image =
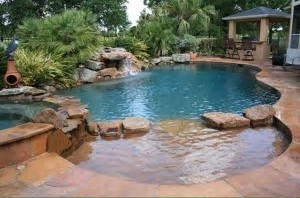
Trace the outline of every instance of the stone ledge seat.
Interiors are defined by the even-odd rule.
[[[3,130],[0,130],[0,146],[1,146],[15,142],[32,137],[49,131],[53,129],[54,129],[54,125],[49,124],[37,123],[33,123],[29,122],[15,127]]]

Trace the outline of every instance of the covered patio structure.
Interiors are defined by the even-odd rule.
[[[270,51],[271,49],[269,41],[269,37],[270,23],[277,22],[282,22],[286,21],[288,22],[290,18],[290,14],[280,11],[265,7],[258,7],[252,9],[223,18],[223,20],[228,21],[229,27],[228,38],[233,39],[237,42],[239,42],[236,37],[237,33],[237,23],[244,22],[251,22],[257,24],[256,35],[256,39],[252,40],[252,42],[255,46],[256,49],[253,52],[254,60],[262,63],[269,62],[270,56]],[[243,55],[243,51],[240,51],[240,54]]]

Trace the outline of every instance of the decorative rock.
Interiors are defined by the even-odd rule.
[[[72,119],[68,119],[67,121],[67,125],[69,126],[62,128],[62,132],[65,133],[69,133],[77,129],[78,129],[78,127],[82,122],[80,120]]]
[[[105,77],[103,78],[107,77],[114,78],[119,75],[118,70],[115,68],[106,68],[108,69],[104,69],[99,72],[100,76]]]
[[[161,61],[161,59],[159,58],[155,58],[150,61],[151,65],[158,65]]]
[[[39,89],[32,87],[28,87],[25,93],[25,95],[30,95],[35,96],[42,95],[47,93],[47,91]]]
[[[61,115],[59,116],[61,116],[65,119],[69,119],[69,117],[68,113],[65,109],[61,108],[59,108],[57,113]]]
[[[87,60],[89,61],[86,61],[85,66],[87,68],[94,71],[98,71],[104,68],[105,67],[105,63],[91,60]]]
[[[210,127],[221,129],[227,129],[236,128],[249,127],[250,125],[250,120],[239,115],[235,114],[218,112],[214,112],[212,113],[207,113],[203,115],[202,116],[203,121]]]
[[[18,88],[4,89],[0,91],[0,96],[13,96],[22,94],[35,96],[37,95],[41,95],[47,93],[47,91],[38,89],[33,87],[25,86]]]
[[[76,118],[82,119],[86,119],[87,116],[89,112],[85,107],[86,106],[79,106],[75,107],[76,106],[72,107],[68,107],[64,109],[66,110],[68,114],[71,119],[78,119]]]
[[[151,123],[147,119],[140,117],[129,117],[131,118],[126,118],[123,122],[124,131],[122,132],[125,134],[133,134],[142,133],[146,133],[150,131],[150,127]]]
[[[48,92],[52,93],[56,91],[56,88],[54,86],[46,85],[42,87],[44,88],[43,89],[47,91]]]
[[[98,127],[100,131],[100,135],[106,137],[120,137],[122,132],[122,122],[121,120],[118,120],[109,122],[98,123]]]
[[[173,61],[177,63],[186,63],[190,62],[191,59],[190,54],[173,54],[172,57]]]
[[[124,48],[111,48],[111,50],[110,48],[111,52],[126,52],[128,51]]]
[[[91,83],[95,82],[97,78],[98,72],[90,70],[91,69],[83,68],[77,68],[75,74],[74,78],[76,78],[74,79],[83,83]]]
[[[150,65],[169,65],[174,63],[173,58],[171,57],[159,57],[161,58],[156,58],[152,59],[150,63],[152,64]]]
[[[0,91],[0,96],[10,96],[24,94],[26,92],[27,88],[28,87],[22,87],[18,88],[4,89]]]
[[[128,54],[126,53],[128,52],[114,51],[116,52],[104,53],[101,55],[101,57],[102,60],[117,61],[120,61],[126,59]]]
[[[68,120],[64,119],[60,114],[58,114],[55,110],[48,108],[46,109],[37,115],[33,118],[33,122],[37,123],[41,123],[52,124],[58,129],[61,129],[68,126],[67,121]]]
[[[94,135],[92,136],[96,136],[100,135],[100,130],[97,123],[95,122],[89,122],[88,125],[88,130],[89,134]]]
[[[267,126],[273,124],[273,119],[276,112],[274,108],[270,105],[259,105],[261,106],[256,106],[245,110],[244,112],[244,116],[249,119],[251,120],[251,126],[254,127],[263,126]]]

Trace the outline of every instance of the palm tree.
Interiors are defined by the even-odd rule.
[[[210,22],[211,17],[217,14],[214,6],[210,5],[204,7],[203,0],[171,0],[166,6],[167,9],[169,13],[170,17],[175,18],[176,22],[177,34],[182,37],[186,34],[188,34],[191,27],[191,24],[196,23],[200,23],[204,30],[208,30]]]

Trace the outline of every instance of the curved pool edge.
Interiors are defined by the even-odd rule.
[[[257,80],[275,89],[281,93],[281,98],[274,106],[276,110],[276,118],[291,134],[292,138],[292,142],[286,151],[273,161],[266,165],[255,170],[238,175],[203,184],[189,185],[170,185],[148,184],[133,182],[126,179],[102,175],[96,173],[79,167],[73,167],[46,182],[51,185],[43,185],[36,187],[37,192],[24,190],[25,195],[33,195],[38,192],[42,192],[49,196],[58,196],[63,194],[69,196],[136,196],[167,197],[190,197],[194,196],[221,197],[227,196],[232,197],[239,197],[243,196],[250,197],[257,196],[276,197],[281,196],[300,197],[300,112],[299,108],[300,100],[300,85],[296,78],[300,76],[293,72],[283,72],[281,68],[265,67],[260,64],[256,64],[252,62],[248,62],[216,58],[202,58],[192,63],[203,62],[215,62],[239,64],[254,67],[260,70],[256,75]],[[56,188],[57,184],[61,187]]]
[[[281,94],[279,101],[274,106],[276,113],[276,120],[281,127],[285,128],[285,132],[290,133],[292,140],[292,142],[284,153],[268,164],[258,169],[235,176],[231,176],[223,179],[220,181],[224,181],[243,196],[283,196],[300,197],[300,108],[300,86],[299,81],[300,73],[296,71],[288,72],[283,71],[282,67],[265,66],[262,64],[251,62],[247,62],[235,60],[210,57],[208,57],[193,61],[193,63],[202,62],[215,62],[237,64],[254,67],[255,67],[261,71],[256,74],[256,79],[262,83],[275,89]]]

